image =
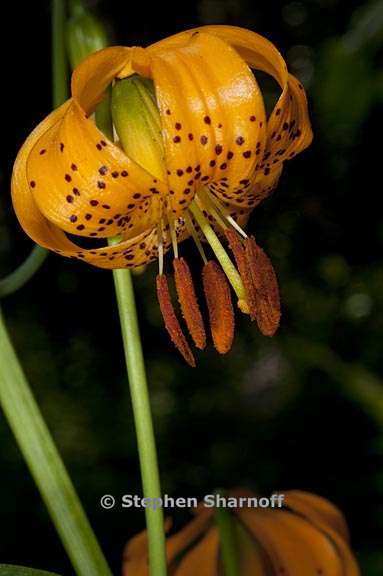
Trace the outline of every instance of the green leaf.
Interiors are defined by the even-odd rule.
[[[0,564],[0,576],[59,576],[53,573],[40,570],[19,566]]]

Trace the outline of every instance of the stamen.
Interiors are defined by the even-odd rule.
[[[237,266],[245,287],[246,295],[246,300],[249,308],[251,320],[255,320],[257,317],[257,310],[256,305],[257,297],[256,290],[253,283],[251,274],[243,245],[237,234],[234,230],[227,230],[225,233],[227,239],[230,247],[234,255]]]
[[[254,237],[249,237],[245,244],[245,253],[251,277],[256,293],[256,316],[258,325],[262,333],[268,336],[272,336],[278,328],[281,314],[280,309],[280,300],[277,279],[272,265],[269,259],[265,253],[256,243]]]
[[[222,267],[239,300],[238,304],[240,305],[242,311],[246,311],[241,306],[246,299],[246,295],[244,285],[238,272],[219,239],[212,227],[210,225],[195,201],[190,204],[190,209],[199,225],[206,239],[210,245]]]
[[[239,225],[230,215],[227,210],[221,203],[218,198],[216,198],[213,194],[209,194],[208,197],[210,201],[214,203],[219,212],[222,216],[224,218],[228,221],[230,225],[238,231],[244,238],[248,237],[246,233]]]
[[[204,206],[207,210],[214,218],[221,227],[226,230],[228,226],[223,217],[216,208],[212,200],[212,195],[207,193],[206,189],[200,189],[199,192],[199,199],[203,201]]]
[[[163,262],[164,258],[163,239],[163,233],[162,220],[161,220],[157,227],[158,250],[159,274],[160,275],[164,274],[163,273]]]
[[[171,300],[167,280],[165,275],[159,274],[156,279],[157,293],[161,311],[165,324],[165,326],[174,344],[189,365],[195,368],[195,361],[192,353],[183,333],[175,313]]]
[[[172,244],[174,256],[176,258],[178,258],[178,246],[176,233],[174,224],[174,220],[172,216],[168,216],[168,221]]]
[[[206,345],[206,335],[203,321],[193,284],[192,278],[189,267],[185,260],[176,258],[173,262],[176,288],[179,302],[181,307],[182,314],[195,344],[200,349],[204,349]]]
[[[202,276],[205,295],[208,308],[211,329],[214,345],[218,352],[224,354],[230,350],[234,339],[234,327],[235,325],[234,312],[231,300],[230,288],[225,275],[216,262],[212,260],[207,263],[204,267]]]
[[[207,258],[200,239],[195,229],[191,218],[188,212],[185,212],[184,215],[185,223],[189,233],[191,234],[199,252],[205,264],[207,263]]]
[[[226,217],[228,221],[245,239],[249,237],[247,235],[246,233],[239,225],[230,215],[226,215]]]

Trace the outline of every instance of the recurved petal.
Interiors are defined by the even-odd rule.
[[[209,527],[212,515],[212,510],[203,509],[194,519],[178,532],[167,539],[167,555],[170,566],[174,562],[181,553],[185,551],[206,532]]]
[[[147,532],[145,530],[131,538],[125,548],[123,556],[123,571],[122,569],[123,576],[129,576],[133,574],[136,576],[149,576],[148,561],[148,543]]]
[[[253,32],[245,29],[229,26],[209,26],[205,29],[211,33],[216,34],[231,44],[252,68],[261,70],[273,76],[283,90],[268,122],[268,135],[265,150],[260,155],[260,161],[258,169],[258,177],[260,181],[266,170],[266,175],[277,165],[281,164],[284,160],[289,159],[308,146],[312,139],[312,133],[308,113],[306,96],[303,87],[294,76],[288,73],[286,65],[280,53],[268,40]]]
[[[219,540],[218,530],[215,528],[211,528],[207,534],[202,538],[200,542],[190,549],[181,561],[175,572],[175,576],[197,576],[218,576]]]
[[[324,498],[315,494],[297,490],[285,492],[285,505],[295,512],[304,516],[314,523],[320,522],[323,525],[327,525],[338,532],[347,542],[349,539],[349,533],[346,521],[341,511],[331,502]]]
[[[25,142],[20,150],[15,162],[12,177],[12,198],[16,214],[24,230],[35,242],[48,249],[69,257],[81,259],[100,267],[111,268],[128,267],[147,263],[157,258],[158,252],[158,239],[156,229],[146,231],[131,240],[125,240],[118,245],[86,250],[69,240],[64,232],[47,219],[41,212],[35,201],[32,193],[34,189],[33,183],[27,177],[27,163],[31,150],[44,133],[52,128],[56,123],[60,121],[71,103],[69,100],[58,109],[54,111],[38,125]],[[165,237],[164,250],[166,251],[170,245],[170,241]]]
[[[98,103],[102,100],[105,90],[115,77],[119,75],[124,71],[124,76],[129,76],[135,72],[132,61],[136,48],[118,47],[111,47],[100,50],[90,55],[81,62],[76,68],[73,74],[71,83],[72,95],[85,112],[90,113]]]
[[[123,576],[149,576],[148,545],[148,540],[147,531],[144,530],[131,538],[125,547],[123,555],[123,567],[122,572]],[[171,518],[165,518],[165,533],[171,528],[172,522]]]
[[[262,546],[270,559],[276,573],[294,574],[294,576],[305,576],[312,574],[328,573],[334,576],[346,576],[337,550],[327,536],[305,520],[291,513],[284,511],[263,511],[259,510],[255,512],[248,509],[242,509],[237,512],[244,525],[250,530],[254,537]]]
[[[26,169],[33,196],[41,212],[54,224],[67,232],[78,235],[96,237],[110,237],[122,232],[135,236],[154,225],[158,221],[160,196],[166,192],[165,184],[155,179],[141,167],[127,157],[120,149],[100,132],[91,119],[87,118],[77,103],[72,99],[59,120],[41,135],[31,149],[26,162]]]
[[[173,199],[173,209],[178,210],[177,202],[182,208],[191,200],[195,186],[201,183],[214,183],[228,191],[244,188],[240,181],[249,179],[254,171],[256,160],[255,150],[250,147],[258,140],[263,145],[265,137],[265,115],[261,93],[253,75],[246,64],[229,45],[215,36],[197,30],[182,36],[182,41],[176,46],[170,43],[168,50],[166,43],[151,49],[151,67],[160,109],[166,148],[166,155],[169,168],[169,188],[175,192]]]
[[[41,212],[33,196],[36,185],[27,178],[27,164],[30,153],[42,136],[59,122],[71,104],[70,100],[54,111],[38,125],[25,142],[20,150],[15,162],[12,177],[12,198],[16,214],[25,232],[39,245],[68,257],[77,258],[103,268],[115,268],[137,266],[153,261],[158,257],[158,237],[156,228],[147,230],[132,239],[125,239],[121,244],[86,250],[68,239],[64,232],[46,218]],[[164,243],[164,252],[170,247],[170,240],[165,234]],[[45,149],[40,148],[40,152]]]
[[[27,161],[31,150],[39,138],[48,130],[60,121],[70,105],[70,101],[68,101],[59,108],[54,111],[41,122],[30,135],[24,143],[17,156],[13,169],[11,187],[12,195],[12,199],[15,211],[21,225],[26,233],[39,244],[52,250],[68,250],[70,253],[78,248],[67,238],[64,233],[42,216],[32,194],[32,190],[35,185],[34,181],[28,181],[27,176]]]

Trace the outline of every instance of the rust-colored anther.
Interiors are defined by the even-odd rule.
[[[232,250],[236,263],[238,269],[245,288],[246,296],[246,300],[249,308],[251,320],[256,320],[257,316],[256,301],[257,301],[256,292],[252,279],[247,260],[244,248],[236,232],[231,229],[229,229],[224,232],[229,243],[230,249]]]
[[[230,350],[233,342],[235,322],[233,306],[231,300],[230,287],[222,270],[215,261],[210,261],[204,265],[202,276],[204,289],[209,315],[211,329],[213,340],[215,347],[219,353],[224,354]]]
[[[186,261],[182,258],[176,258],[173,262],[174,271],[177,294],[183,316],[189,331],[197,348],[204,349],[206,345],[206,335],[203,321],[196,295],[190,270]]]
[[[168,285],[166,277],[164,274],[158,274],[156,280],[157,294],[162,315],[164,320],[165,326],[174,344],[187,362],[193,367],[195,367],[195,361],[192,353],[183,333],[175,313],[171,299]]]
[[[249,270],[256,293],[256,314],[258,326],[264,335],[271,336],[275,333],[279,325],[281,313],[280,308],[280,302],[278,285],[276,276],[271,262],[265,253],[256,243],[254,237],[249,237],[245,242],[245,252]]]

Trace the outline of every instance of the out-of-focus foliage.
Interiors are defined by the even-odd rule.
[[[239,318],[235,347],[228,357],[218,357],[212,350],[200,355],[196,371],[182,364],[165,335],[154,293],[155,266],[135,278],[158,442],[164,493],[200,497],[218,487],[246,485],[265,494],[295,487],[325,495],[343,509],[350,525],[353,543],[365,576],[380,576],[383,572],[383,374],[381,341],[383,330],[383,223],[380,197],[383,5],[383,1],[303,0],[267,2],[220,0],[185,1],[179,9],[164,1],[155,6],[105,0],[97,6],[115,26],[115,41],[122,44],[147,44],[178,30],[204,23],[229,23],[249,27],[269,37],[287,57],[290,67],[308,89],[315,139],[309,150],[288,164],[276,193],[256,210],[249,227],[273,261],[279,276],[283,305],[282,328],[272,340],[261,336],[247,320]],[[141,510],[100,510],[99,497],[104,494],[140,493],[138,461],[111,274],[51,255],[39,274],[23,291],[4,302],[8,325],[39,402],[116,573],[125,541],[145,525]],[[0,227],[0,269],[5,273],[24,258],[30,246],[12,215],[7,188],[12,161],[24,137],[50,108],[48,8],[30,5],[20,26],[29,50],[13,63],[13,91],[7,91],[10,127],[3,130],[8,145],[2,157]],[[72,572],[4,420],[0,419],[0,445],[3,535],[0,544],[1,561],[37,566],[66,575]],[[201,266],[194,246],[187,242],[182,248],[198,281]],[[175,512],[175,527],[189,518],[187,512]],[[275,86],[270,84],[270,98],[275,97]]]

